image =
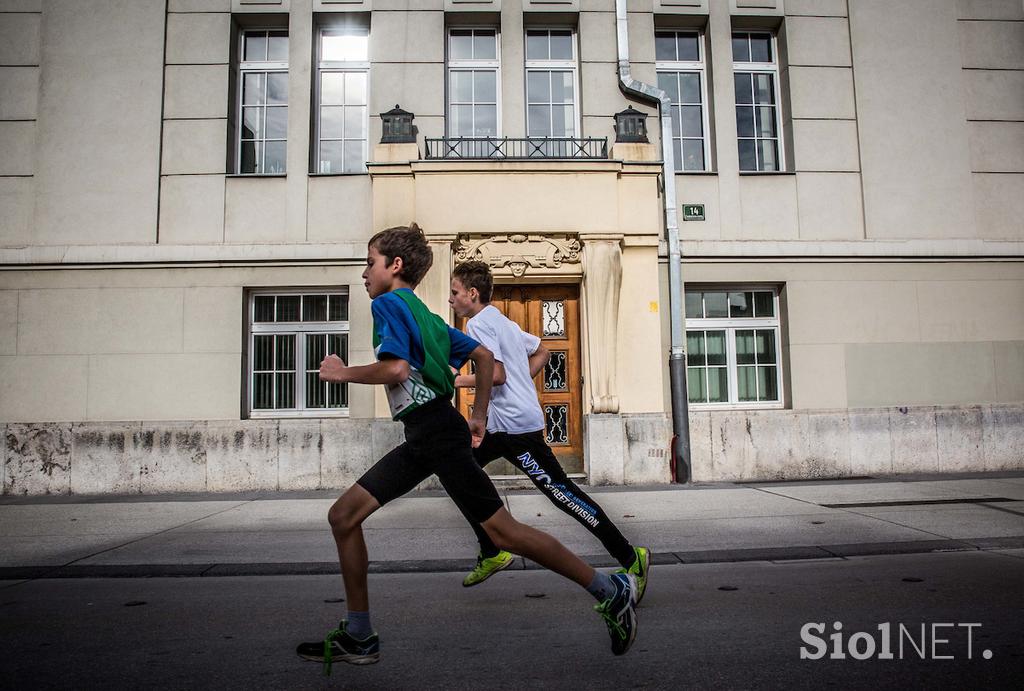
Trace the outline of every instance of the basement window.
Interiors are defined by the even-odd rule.
[[[778,292],[776,288],[752,287],[708,287],[688,289],[685,293],[687,381],[688,399],[693,409],[708,409],[722,407],[747,408],[757,407],[782,408],[781,341]]]
[[[317,288],[308,290],[253,290],[248,295],[247,314],[249,328],[246,363],[247,402],[250,417],[310,417],[343,416],[348,414],[348,393],[346,384],[319,381],[319,364],[329,354],[336,354],[347,362],[349,335],[348,290]]]

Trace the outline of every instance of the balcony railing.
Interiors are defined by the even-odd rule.
[[[579,159],[608,159],[607,138],[557,138],[553,137],[501,138],[485,137],[481,138],[457,137],[453,138],[426,138],[426,159],[492,160]]]

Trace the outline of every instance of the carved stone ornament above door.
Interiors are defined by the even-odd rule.
[[[520,278],[530,269],[547,270],[558,269],[564,264],[581,264],[581,243],[577,236],[570,234],[543,235],[539,234],[504,234],[485,236],[472,236],[464,234],[457,237],[454,246],[456,263],[477,260],[485,262],[493,269],[508,268],[515,277]]]

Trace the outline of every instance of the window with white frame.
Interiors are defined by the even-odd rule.
[[[365,173],[368,154],[368,117],[369,28],[365,21],[350,20],[345,24],[320,27],[318,33],[317,50],[316,101],[316,172],[323,174],[352,173]]]
[[[687,385],[689,402],[696,407],[782,407],[781,344],[778,291],[773,288],[737,288],[709,288],[686,290],[685,299],[687,346]]]
[[[776,36],[769,32],[734,32],[732,36],[733,64],[735,89],[736,115],[740,170],[749,172],[762,171],[780,171],[784,169],[780,108],[779,77]]]
[[[709,149],[707,99],[704,34],[696,30],[680,31],[657,31],[655,35],[656,63],[658,87],[667,93],[672,103],[671,114],[675,170],[679,172],[688,171],[704,171],[708,169]]]
[[[243,29],[239,39],[237,134],[235,170],[238,174],[273,175],[286,173],[288,99],[288,30]]]
[[[450,29],[448,33],[448,92],[447,129],[449,138],[475,138],[498,137],[501,130],[499,98],[500,88],[500,61],[499,32],[494,28],[472,28],[461,27]],[[485,143],[466,141],[459,144],[463,155],[486,155],[489,148]]]
[[[558,138],[573,138],[578,136],[579,117],[577,52],[575,31],[571,29],[527,29],[526,34],[526,63],[527,134],[531,137]],[[572,148],[565,142],[547,142],[547,156],[568,156]]]
[[[250,416],[255,417],[286,416],[318,416],[348,413],[347,385],[319,381],[319,365],[328,354],[336,354],[347,362],[349,329],[348,294],[346,289],[316,289],[307,291],[275,290],[254,290],[249,294],[248,392]]]

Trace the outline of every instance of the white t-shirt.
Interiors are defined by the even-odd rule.
[[[541,341],[538,337],[522,331],[516,323],[508,319],[494,305],[489,305],[467,321],[467,333],[489,349],[496,360],[504,365],[506,380],[504,384],[493,388],[488,412],[487,431],[492,432],[504,432],[515,434],[539,431],[545,428],[544,419],[533,380],[530,375],[528,357],[537,351]]]

